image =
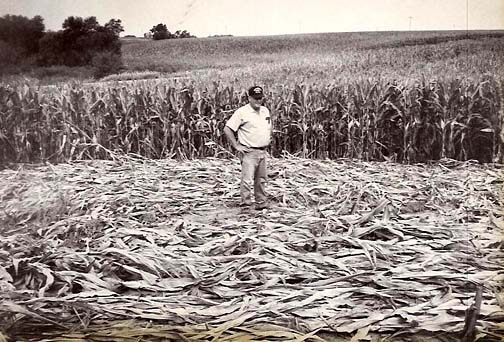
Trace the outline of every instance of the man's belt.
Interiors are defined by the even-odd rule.
[[[250,147],[251,149],[258,150],[265,150],[269,147],[268,146],[264,146],[262,147]]]

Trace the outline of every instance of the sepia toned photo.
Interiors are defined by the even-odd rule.
[[[500,0],[143,0],[0,0],[0,342],[168,341],[445,342],[504,342],[504,178],[502,173],[504,146],[504,2]]]

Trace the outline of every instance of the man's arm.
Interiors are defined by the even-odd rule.
[[[232,131],[231,127],[226,126],[224,128],[224,133],[226,137],[229,141],[233,147],[235,149],[240,152],[248,152],[251,150],[246,146],[242,145],[236,140],[234,131]]]

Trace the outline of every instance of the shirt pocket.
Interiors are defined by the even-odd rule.
[[[268,116],[264,118],[265,122],[265,127],[266,127],[270,128],[272,124],[271,120],[271,116]]]

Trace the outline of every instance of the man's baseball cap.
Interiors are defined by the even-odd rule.
[[[259,86],[254,86],[248,89],[248,95],[256,99],[260,99],[263,98],[264,94],[263,92],[263,88]]]

